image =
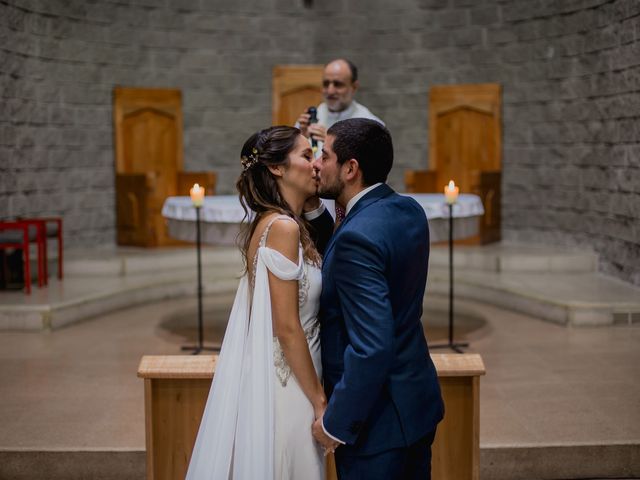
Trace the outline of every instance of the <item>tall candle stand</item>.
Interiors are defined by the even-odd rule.
[[[202,294],[203,294],[202,279],[201,250],[201,220],[200,211],[202,206],[204,195],[204,189],[195,184],[191,192],[192,199],[196,213],[196,234],[197,256],[197,287],[198,309],[198,341],[197,345],[189,346],[182,346],[182,351],[192,351],[192,354],[196,355],[203,351],[219,351],[220,348],[204,346],[203,321],[203,317]]]
[[[428,347],[431,349],[448,348],[458,353],[464,353],[460,348],[468,347],[469,343],[454,342],[454,280],[453,241],[454,236],[453,227],[453,207],[457,200],[458,194],[458,186],[457,188],[452,180],[445,189],[445,195],[448,206],[449,220],[449,239],[448,243],[449,251],[449,307],[448,330],[448,342],[443,344],[437,344]]]

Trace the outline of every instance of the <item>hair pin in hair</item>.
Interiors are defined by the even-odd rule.
[[[248,170],[256,164],[258,163],[258,151],[255,147],[252,149],[252,153],[248,156],[243,155],[241,158],[241,163],[244,171]]]

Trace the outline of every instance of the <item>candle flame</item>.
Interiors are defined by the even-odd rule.
[[[450,181],[448,185],[449,190],[453,190],[455,188],[455,184],[453,180],[450,180]]]
[[[190,190],[190,196],[193,203],[196,207],[202,206],[203,202],[204,202],[205,188],[200,186],[198,183],[195,183],[193,187]]]

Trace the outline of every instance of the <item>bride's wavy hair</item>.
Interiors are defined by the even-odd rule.
[[[248,225],[243,226],[238,237],[238,242],[242,255],[245,271],[249,270],[248,252],[251,240],[259,222],[265,214],[276,212],[293,218],[299,225],[301,242],[305,259],[311,261],[318,266],[320,262],[320,257],[312,241],[309,233],[310,225],[304,218],[296,215],[281,194],[275,177],[267,167],[281,165],[289,166],[288,154],[294,149],[297,139],[301,133],[299,129],[287,126],[275,126],[256,132],[246,140],[241,151],[241,162],[243,169],[236,183],[240,201],[245,213],[244,219],[251,218],[251,212],[255,212],[255,216],[251,220]]]

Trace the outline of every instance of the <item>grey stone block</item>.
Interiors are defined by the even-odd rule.
[[[504,22],[513,22],[525,20],[539,16],[542,5],[542,1],[538,0],[532,0],[532,1],[520,3],[512,2],[507,2],[502,5],[502,17]]]
[[[620,46],[617,50],[615,57],[613,57],[613,63],[612,67],[616,69],[625,69],[631,67],[640,65],[640,42],[636,42]]]
[[[191,25],[187,23],[188,19],[199,14],[191,14],[194,16],[188,17],[184,12],[193,12],[193,9],[188,9],[170,10],[162,8],[149,11],[147,18],[149,27],[154,28],[177,30],[191,29]],[[158,8],[158,4],[156,1],[154,6]]]
[[[38,15],[29,15],[26,20],[26,30],[30,33],[38,35],[46,35],[51,33],[51,20],[50,18]]]
[[[609,26],[603,29],[594,30],[589,32],[586,37],[583,52],[592,52],[611,48],[617,45],[619,41],[619,32],[617,27]]]
[[[543,26],[543,20],[539,19],[535,19],[524,22],[520,22],[515,24],[511,27],[513,29],[518,40],[522,42],[531,42],[538,39],[542,38],[541,31],[544,27]]]
[[[574,11],[564,16],[564,33],[588,32],[597,22],[597,15],[594,10],[587,9],[583,9],[578,11]],[[558,8],[566,7],[569,5],[563,5],[562,2],[549,2],[550,5],[555,3]]]
[[[517,40],[517,36],[515,32],[511,29],[502,26],[498,27],[490,27],[486,29],[488,43],[491,45],[498,45],[507,44],[513,42]]]
[[[108,129],[101,129],[93,128],[87,130],[83,132],[85,137],[84,145],[89,145],[92,147],[107,147],[111,148],[113,144],[113,137],[112,130]]]
[[[437,25],[434,25],[434,16],[432,11],[415,11],[410,15],[403,15],[399,16],[397,25],[403,30],[416,30],[421,32],[434,31],[432,32],[440,31]]]
[[[101,107],[97,106],[79,106],[69,110],[73,111],[74,119],[74,123],[80,126],[92,126],[101,125],[106,126],[111,124],[112,120],[112,112],[111,108],[105,106]]]
[[[6,26],[11,30],[18,32],[24,32],[26,27],[27,19],[27,12],[21,9],[10,6],[5,6],[3,14],[5,19]]]
[[[635,169],[640,168],[640,145],[629,145],[624,148],[625,152],[625,158],[624,163]]]
[[[133,5],[116,5],[112,7],[115,11],[115,21],[112,23],[119,24],[124,24],[136,29],[145,29],[149,27],[149,20],[148,18],[150,10],[148,8],[140,7]]]
[[[417,0],[417,5],[419,8],[430,9],[439,9],[447,7],[449,2],[448,0]],[[459,5],[462,6],[467,6],[465,5]]]
[[[71,20],[63,17],[57,16],[51,20],[50,31],[51,36],[56,39],[59,40],[70,38],[72,36],[73,28],[73,24]]]
[[[330,7],[332,6],[337,10],[344,8],[347,13],[362,13],[366,14],[372,11],[388,11],[390,3],[380,0],[351,0],[344,6],[341,5],[345,3],[339,0],[329,0],[328,2],[324,2],[326,5],[322,7],[323,11],[331,11]]]
[[[448,10],[436,13],[434,20],[440,28],[453,27],[458,27],[466,25],[469,25],[469,14],[467,10]]]
[[[60,130],[60,144],[68,146],[81,146],[86,144],[87,140],[87,134],[85,131],[73,129],[65,129]]]

